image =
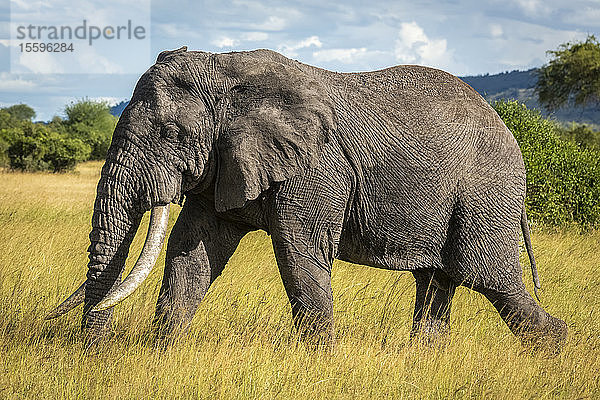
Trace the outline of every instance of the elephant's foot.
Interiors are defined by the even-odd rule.
[[[166,348],[171,346],[180,338],[186,334],[189,330],[193,313],[186,313],[188,312],[178,313],[173,312],[165,313],[161,313],[159,308],[153,322],[153,335],[156,347],[162,348]]]
[[[297,339],[310,349],[317,351],[331,351],[334,347],[334,331],[331,315],[324,315],[320,313],[310,313],[305,310],[294,309],[295,313],[294,320],[294,325]]]
[[[437,319],[423,319],[414,325],[410,335],[411,342],[415,344],[430,347],[442,347],[446,345],[448,341],[450,328],[448,322]]]
[[[548,356],[557,356],[561,351],[568,334],[568,329],[566,323],[562,320],[554,317],[549,314],[545,313],[543,321],[535,321],[537,324],[532,324],[527,321],[512,331],[521,339],[522,345],[526,348],[536,353],[540,352]]]
[[[110,339],[114,336],[111,323],[112,309],[96,312],[89,312],[84,318],[82,322],[82,330],[86,352],[94,352],[109,343]]]
[[[559,354],[567,336],[567,326],[565,322],[548,314],[533,298],[526,290],[521,281],[516,287],[507,287],[504,291],[492,290],[480,290],[490,300],[511,331],[520,339],[524,347],[535,352],[541,352],[550,356]]]

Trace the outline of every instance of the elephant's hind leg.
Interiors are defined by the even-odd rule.
[[[500,290],[484,288],[478,290],[493,304],[509,328],[522,342],[525,347],[541,348],[554,353],[559,352],[562,345],[567,335],[567,327],[565,322],[547,313],[532,297],[526,290],[522,282],[509,289]]]
[[[449,322],[452,299],[455,292],[456,285],[443,271],[425,270],[412,271],[416,282],[416,296],[412,330],[411,331],[411,339],[426,344],[434,344],[445,337],[449,331]]]
[[[247,230],[220,219],[197,198],[193,196],[188,196],[181,212],[171,232],[168,243],[164,276],[157,304],[154,324],[160,338],[172,337],[179,331],[187,329],[200,303],[213,281],[219,276]]]
[[[449,241],[452,247],[448,255],[451,267],[448,273],[454,274],[453,279],[483,294],[494,306],[511,331],[526,345],[534,344],[558,350],[566,337],[567,330],[565,322],[550,315],[536,302],[525,288],[522,269],[519,260],[519,238],[522,198],[516,197],[502,196],[503,191],[499,189],[488,193],[496,193],[497,198],[482,196],[472,197],[470,202],[465,201],[461,208],[455,231]]]

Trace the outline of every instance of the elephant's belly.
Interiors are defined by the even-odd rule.
[[[337,258],[343,261],[385,269],[406,271],[418,269],[442,268],[441,257],[442,238],[432,238],[424,244],[422,237],[411,241],[390,240],[390,238],[368,238],[354,233],[343,232],[340,240]]]
[[[446,239],[452,208],[452,201],[451,197],[441,193],[437,196],[424,196],[420,194],[408,194],[402,190],[392,191],[388,189],[387,196],[372,196],[380,201],[369,201],[370,205],[359,204],[350,215],[342,230],[338,252],[338,258],[349,262],[381,268],[397,270],[409,270],[441,267],[441,252]]]
[[[349,252],[345,249],[340,251],[337,258],[340,260],[352,263],[390,270],[409,271],[419,269],[442,268],[441,257],[432,254],[420,253],[408,254],[410,253],[400,254],[384,254],[380,255],[364,252],[360,253],[356,252]]]

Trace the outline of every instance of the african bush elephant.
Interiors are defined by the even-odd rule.
[[[434,338],[447,330],[451,303],[457,285],[465,285],[483,294],[492,302],[512,332],[528,343],[560,345],[567,333],[566,323],[546,313],[526,290],[522,280],[518,240],[520,227],[532,259],[524,202],[526,187],[524,163],[515,139],[492,108],[473,89],[454,76],[436,69],[410,65],[363,73],[336,73],[303,64],[268,50],[218,54],[183,49],[161,52],[155,64],[139,79],[132,98],[117,125],[97,189],[90,240],[87,281],[47,317],[53,318],[84,302],[83,330],[88,338],[99,339],[107,333],[113,306],[133,292],[148,274],[156,260],[165,236],[169,202],[184,204],[168,242],[166,265],[154,321],[164,335],[172,335],[188,326],[202,298],[247,232],[262,229],[269,233],[296,325],[303,335],[328,340],[332,333],[331,267],[334,258],[380,268],[413,272],[417,284],[412,336]],[[143,252],[129,276],[121,283],[121,276],[130,245],[145,211],[152,210],[150,227]]]

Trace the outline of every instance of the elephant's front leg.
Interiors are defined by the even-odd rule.
[[[331,281],[331,269],[339,244],[347,198],[345,187],[336,191],[336,185],[332,178],[310,175],[288,181],[274,199],[274,216],[271,226],[272,239],[276,258],[286,292],[290,301],[294,323],[301,338],[313,345],[324,345],[329,347],[333,342],[333,307]]]
[[[182,330],[187,329],[200,303],[211,284],[221,273],[224,267],[247,231],[236,225],[218,218],[200,199],[194,196],[188,196],[181,212],[171,232],[168,243],[164,276],[157,304],[154,325],[160,338],[170,337]]]
[[[416,283],[416,296],[413,320],[413,326],[411,332],[411,339],[430,344],[436,343],[441,338],[449,332],[449,324],[451,305],[452,299],[454,295],[456,286],[448,276],[441,271],[425,270],[417,270],[413,272]]]
[[[273,243],[277,260],[283,283],[291,305],[292,316],[298,333],[303,340],[315,345],[328,345],[332,344],[333,327],[332,323],[333,311],[331,280],[331,260],[316,254],[315,249],[301,241],[274,240]]]

